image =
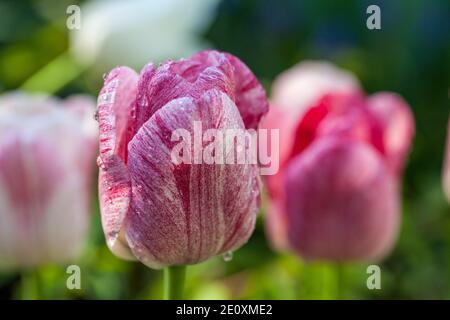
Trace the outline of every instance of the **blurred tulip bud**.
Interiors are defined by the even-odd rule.
[[[206,45],[200,40],[200,35],[212,20],[217,0],[194,0],[190,1],[176,0],[154,1],[143,0],[125,1],[105,0],[107,1],[91,1],[82,6],[81,10],[82,22],[81,29],[71,31],[72,52],[82,62],[90,65],[95,62],[105,68],[111,68],[125,62],[132,67],[142,67],[148,60],[161,61],[170,58],[179,58],[188,56]]]
[[[35,266],[46,263],[62,263],[77,257],[83,244],[90,218],[89,214],[91,182],[94,168],[95,150],[98,130],[92,117],[95,103],[87,97],[75,96],[64,101],[39,95],[31,95],[17,92],[0,95],[0,269]]]
[[[279,174],[266,177],[272,202],[266,220],[267,230],[274,246],[279,249],[291,249],[306,259],[331,260],[378,260],[388,254],[396,239],[400,217],[400,181],[404,164],[414,132],[414,119],[408,106],[399,96],[389,93],[381,93],[365,98],[358,84],[351,75],[339,71],[332,66],[308,63],[307,66],[315,66],[317,74],[309,68],[296,67],[298,80],[292,76],[291,82],[276,80],[277,86],[274,94],[279,97],[279,92],[294,92],[297,86],[300,94],[308,91],[308,82],[311,87],[309,91],[318,93],[314,98],[311,93],[308,106],[299,103],[297,107],[301,112],[293,105],[271,109],[264,123],[265,128],[283,128],[280,138],[280,148],[283,152]],[[330,81],[322,80],[329,85],[317,88],[320,79],[328,77]],[[292,125],[286,126],[286,119],[290,119]],[[296,103],[302,98],[291,98]],[[289,89],[284,89],[281,84]]]
[[[143,68],[140,75],[128,67],[119,67],[110,72],[99,95],[98,114],[100,133],[100,155],[97,161],[100,167],[99,184],[100,201],[103,226],[108,245],[114,254],[126,259],[136,258],[151,268],[160,268],[171,265],[194,264],[213,256],[237,249],[247,241],[253,231],[256,215],[260,205],[258,169],[255,164],[175,164],[171,158],[171,151],[177,142],[172,140],[173,132],[182,128],[194,136],[194,122],[200,121],[204,129],[255,129],[268,108],[264,90],[250,70],[238,59],[230,54],[213,51],[203,51],[186,60],[166,62],[157,68],[150,64]]]

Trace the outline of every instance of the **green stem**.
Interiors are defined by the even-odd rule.
[[[22,300],[35,300],[39,298],[39,284],[37,271],[33,270],[26,270],[21,273],[21,277],[19,285],[19,293],[18,297]]]
[[[341,262],[337,262],[335,265],[335,269],[336,289],[336,299],[345,299],[345,270],[344,266]]]
[[[335,270],[334,265],[324,262],[316,265],[317,270],[318,268],[320,282],[318,281],[321,287],[320,290],[320,299],[327,300],[336,299],[336,283]]]
[[[176,266],[168,267],[164,269],[164,300],[179,300],[182,298],[185,276],[186,270],[186,266],[182,265],[180,266]]]
[[[21,88],[22,90],[35,92],[36,91],[45,92],[49,94],[54,94],[81,74],[85,70],[86,66],[81,65],[71,56],[69,52],[65,52],[43,67],[22,84]]]

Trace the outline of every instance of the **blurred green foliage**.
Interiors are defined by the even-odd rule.
[[[368,93],[385,90],[398,92],[411,104],[416,120],[417,132],[403,184],[403,223],[398,243],[390,257],[382,263],[382,290],[368,290],[366,286],[366,264],[337,265],[303,262],[297,257],[272,251],[266,241],[261,215],[254,234],[248,244],[235,253],[232,262],[224,262],[220,256],[187,269],[186,298],[224,299],[229,298],[260,299],[290,299],[371,298],[377,299],[438,298],[450,299],[450,210],[441,189],[441,172],[448,115],[450,76],[450,2],[446,0],[422,1],[418,0],[374,1],[293,0],[289,1],[261,0],[230,0],[221,2],[216,18],[205,36],[216,48],[233,53],[246,62],[270,92],[271,82],[278,73],[305,59],[327,59],[355,73]],[[82,269],[82,290],[66,290],[66,266],[48,266],[0,275],[0,297],[5,298],[82,299],[157,299],[162,297],[162,272],[148,269],[141,264],[119,260],[110,253],[105,244],[99,218],[98,204],[94,203],[93,224],[83,257],[76,262]],[[0,91],[16,89],[40,69],[68,50],[65,7],[81,1],[16,1],[0,0]],[[56,94],[62,96],[82,92],[96,96],[101,84],[101,75],[91,73],[87,70]],[[380,5],[382,13],[382,30],[371,31],[366,28],[366,8],[371,4]]]

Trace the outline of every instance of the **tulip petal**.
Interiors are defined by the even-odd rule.
[[[120,159],[126,163],[127,159],[127,147],[128,143],[134,135],[136,128],[135,102],[137,89],[138,76],[135,71],[127,67],[119,67],[112,70],[108,75],[99,96],[97,111],[100,131],[100,156],[106,156],[117,155]]]
[[[284,193],[278,198],[272,198],[269,203],[267,208],[267,212],[265,216],[265,230],[270,240],[270,244],[275,250],[286,251],[289,247],[287,236],[287,229],[288,221],[286,215],[285,203],[283,202],[282,197],[285,197]]]
[[[278,143],[279,160],[280,166],[283,166],[288,159],[291,154],[292,150],[292,146],[294,142],[295,127],[294,122],[289,113],[286,112],[276,106],[271,106],[270,110],[264,118],[261,124],[262,128],[271,130],[274,129],[279,130],[279,145]]]
[[[229,54],[211,50],[199,52],[189,59],[184,59],[177,61],[169,61],[156,68],[151,64],[147,65],[141,72],[138,89],[137,109],[137,127],[139,128],[158,110],[172,100],[183,97],[190,97],[197,99],[206,91],[214,89],[224,92],[235,102],[247,129],[251,128],[256,129],[262,116],[268,111],[268,105],[264,90],[248,67],[237,58]]]
[[[269,106],[264,89],[250,69],[238,58],[228,53],[225,53],[234,68],[235,96],[235,102],[243,119],[246,129],[257,129],[259,123],[261,119],[269,110]]]
[[[327,62],[317,61],[305,61],[296,65],[278,76],[275,80],[272,86],[272,101],[275,105],[289,113],[293,119],[297,119],[312,106],[315,105],[322,96],[333,93],[338,94],[353,94],[361,91],[359,82],[354,75]]]
[[[415,129],[414,120],[412,113],[407,103],[398,95],[391,93],[384,92],[375,94],[368,98],[367,103],[368,108],[376,119],[382,131],[384,151],[389,165],[395,173],[399,173],[403,170],[405,159],[409,150]]]
[[[288,236],[292,249],[307,259],[346,260],[376,260],[386,255],[391,248],[396,237],[399,221],[399,190],[394,178],[386,166],[382,157],[372,147],[360,142],[343,139],[324,138],[311,145],[303,154],[292,160],[286,174],[286,186],[288,222]]]
[[[212,50],[206,50],[198,53],[192,57],[192,60],[199,61],[204,65],[213,66],[222,71],[224,75],[228,78],[230,82],[218,87],[224,92],[228,94],[235,102],[247,129],[256,129],[261,119],[268,111],[269,107],[264,89],[249,68],[238,58],[228,53],[223,53]],[[209,68],[204,71],[210,71],[213,69]],[[229,87],[231,83],[232,88]]]
[[[134,259],[123,238],[122,233],[122,224],[130,205],[131,189],[131,184],[126,164],[128,156],[127,146],[135,131],[135,104],[138,76],[133,70],[125,67],[119,67],[110,72],[100,93],[97,110],[100,132],[100,154],[98,162],[100,168],[99,175],[99,195],[103,226],[108,245],[112,252],[125,259]]]
[[[153,64],[149,64],[143,68],[139,79],[137,103],[137,127],[140,128],[157,111],[162,107],[174,99],[185,97],[199,98],[203,93],[211,89],[217,89],[222,91],[227,94],[231,95],[233,86],[231,80],[223,71],[231,68],[231,66],[225,67],[220,67],[221,65],[229,63],[225,58],[221,58],[220,65],[209,65],[193,59],[176,61],[170,61],[161,65],[159,68],[155,69]]]
[[[295,133],[300,121],[305,113],[318,104],[321,98],[328,94],[349,94],[359,95],[361,91],[358,80],[352,74],[334,66],[328,62],[314,61],[306,61],[296,65],[278,76],[272,84],[272,105],[267,116],[264,121],[267,128],[278,128],[280,131],[280,165],[283,165],[290,155],[293,146]],[[309,139],[310,132],[306,131],[299,137],[305,140]],[[309,117],[317,115],[319,110],[315,110]]]
[[[174,130],[182,128],[187,130],[193,137],[194,121],[201,121],[203,132],[208,129],[243,129],[244,125],[235,104],[226,94],[213,89],[196,100],[190,97],[176,99],[161,108],[144,124],[131,142],[129,148],[129,168],[131,175],[133,193],[130,213],[126,220],[126,238],[135,256],[146,265],[153,268],[159,268],[169,265],[198,263],[213,255],[220,254],[237,248],[247,241],[253,230],[256,216],[259,206],[259,192],[256,166],[252,164],[174,164],[171,159],[171,151],[178,141],[170,141]]]

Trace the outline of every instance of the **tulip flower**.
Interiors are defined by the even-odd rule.
[[[0,95],[0,269],[25,268],[47,263],[64,263],[76,258],[81,250],[89,223],[90,189],[94,166],[97,131],[92,115],[95,103],[84,96],[74,96],[64,101],[40,95],[31,95],[17,92]]]
[[[414,120],[408,105],[397,95],[390,93],[378,93],[366,98],[352,76],[328,64],[309,64],[295,67],[293,71],[288,71],[289,79],[284,75],[275,82],[273,95],[281,106],[272,108],[265,122],[266,128],[284,128],[280,133],[280,171],[276,175],[266,177],[272,202],[266,221],[269,236],[276,248],[292,250],[305,259],[339,261],[363,260],[368,261],[381,259],[388,254],[396,240],[400,218],[400,186],[402,171],[414,131]],[[302,100],[301,94],[308,91],[308,99]],[[297,87],[299,97],[294,96]],[[291,123],[286,127],[286,119]]]
[[[176,143],[171,138],[174,131],[181,128],[193,134],[194,121],[200,121],[204,129],[226,129],[230,128],[255,129],[268,108],[264,90],[250,70],[237,58],[229,54],[212,51],[203,51],[187,59],[167,62],[156,68],[152,63],[145,66],[139,75],[128,67],[117,67],[108,74],[99,96],[97,111],[100,131],[99,188],[102,221],[108,246],[117,256],[127,259],[137,259],[149,267],[157,269],[168,266],[194,264],[205,260],[212,256],[226,253],[237,249],[247,241],[252,233],[260,203],[258,172],[256,164],[175,164],[171,158],[171,151]]]

